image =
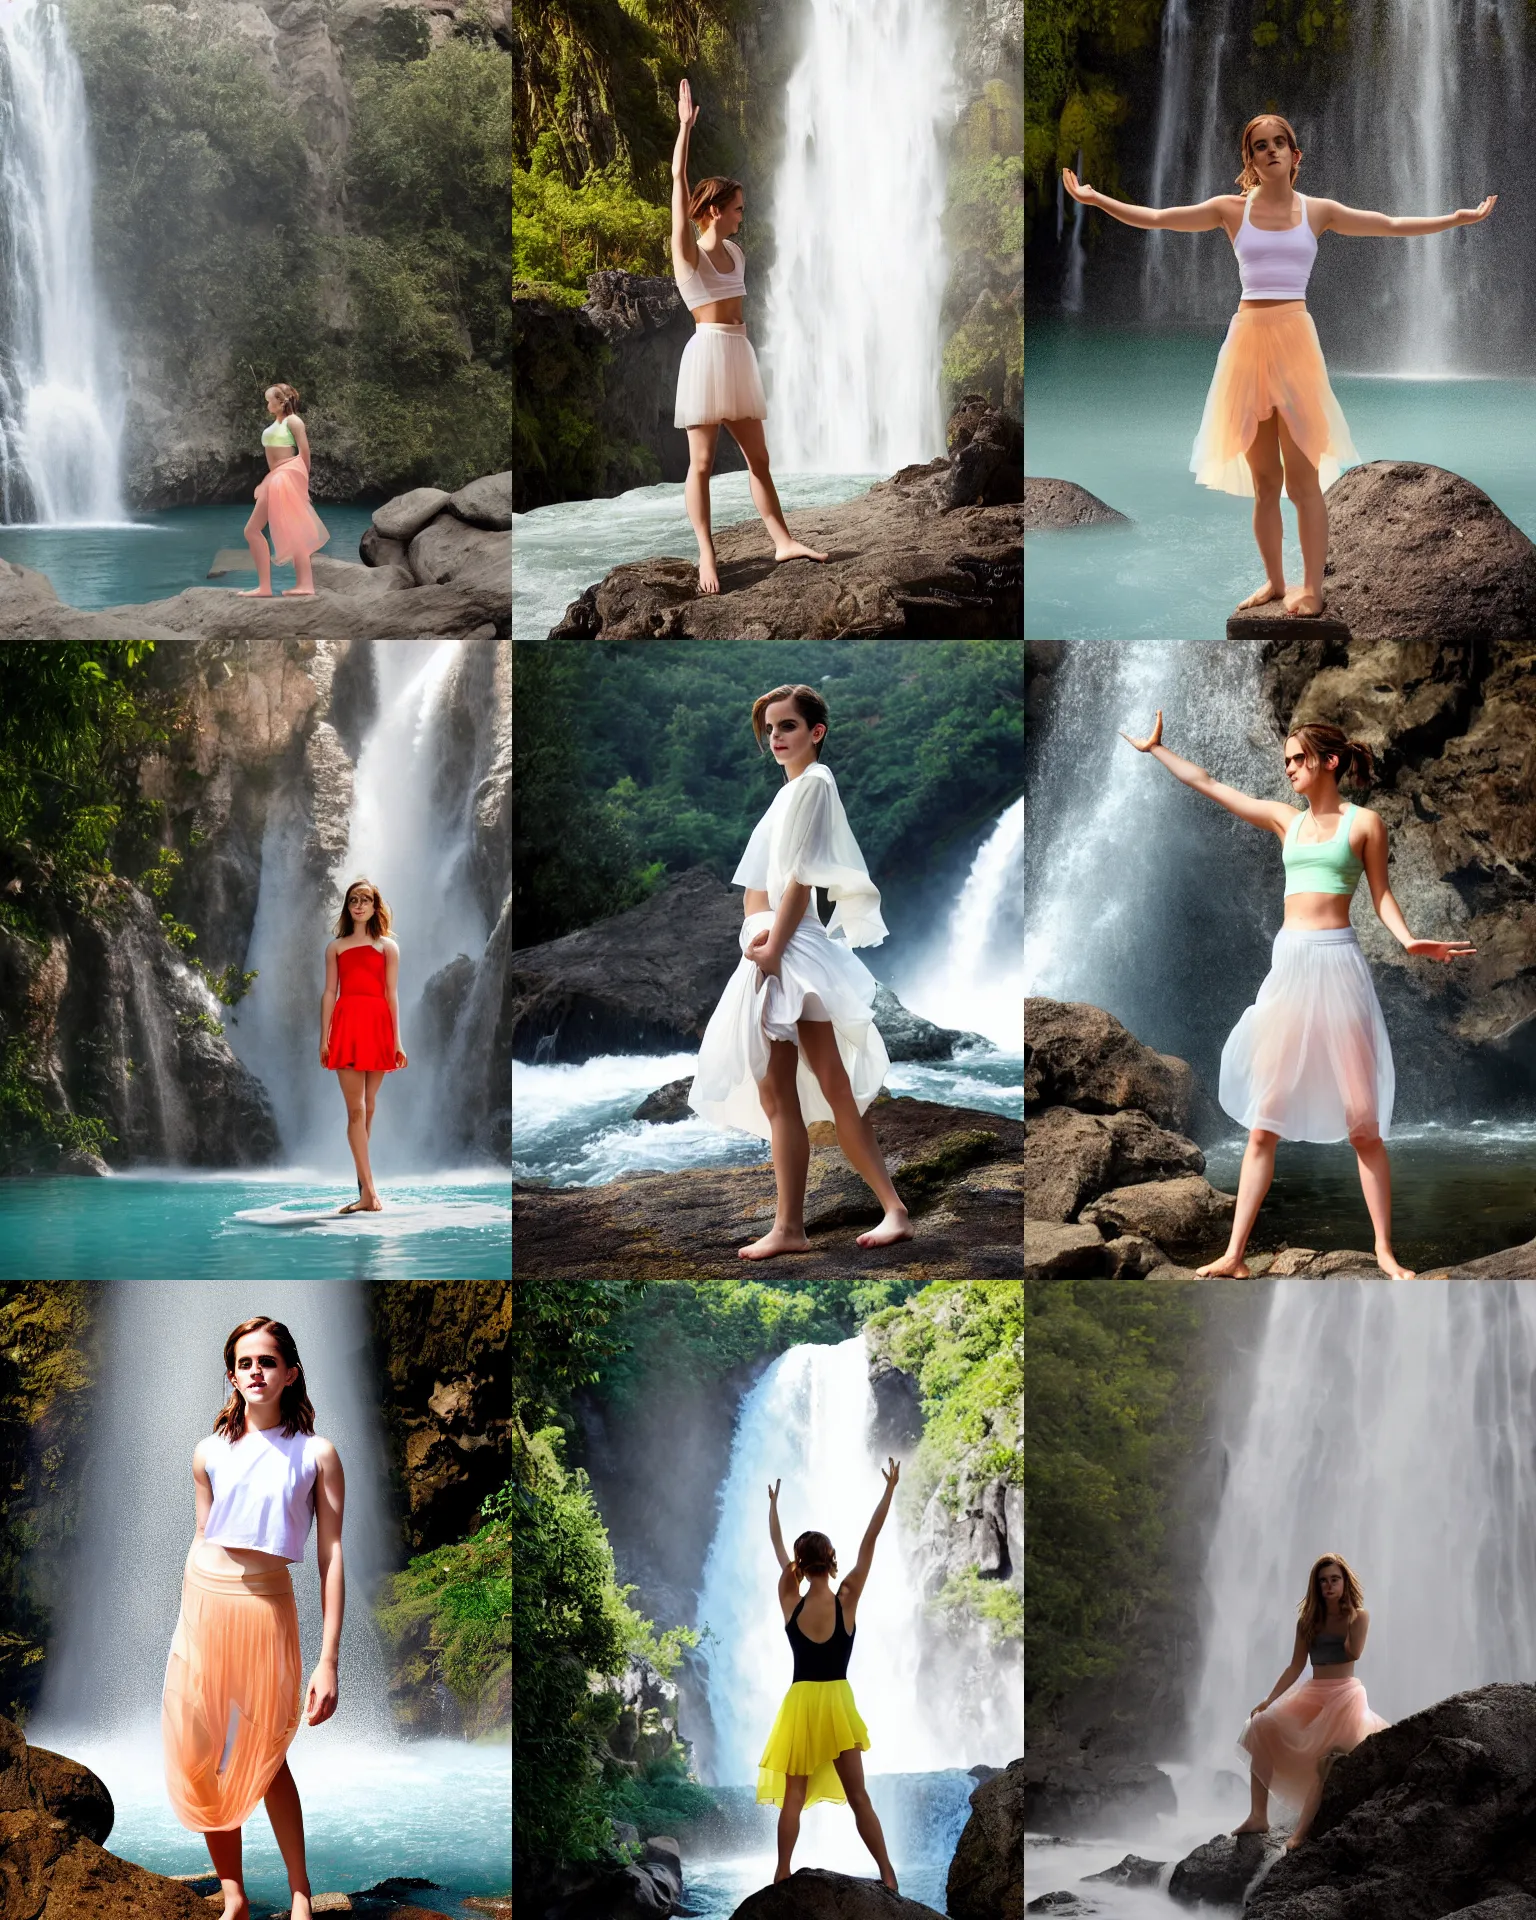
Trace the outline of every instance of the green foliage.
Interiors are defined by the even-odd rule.
[[[965,392],[983,392],[997,405],[1017,415],[1022,403],[1023,337],[1022,302],[1025,168],[1020,149],[1023,130],[1021,98],[1000,81],[992,81],[961,118],[952,140],[944,227],[955,260],[944,312],[947,331],[942,354],[947,402],[952,405]]]
[[[1054,209],[1057,168],[1074,165],[1081,146],[1084,172],[1092,184],[1114,194],[1120,186],[1111,129],[1126,112],[1124,88],[1129,68],[1148,59],[1164,0],[1031,0],[1025,9],[1025,123],[1026,231],[1041,208]]]
[[[585,293],[587,274],[605,268],[619,268],[638,274],[663,274],[669,271],[668,239],[671,219],[667,208],[641,199],[616,163],[605,169],[592,169],[576,188],[569,187],[558,173],[518,170],[513,177],[513,273],[522,282],[552,282]]]
[[[1197,1334],[1201,1325],[1195,1292],[1124,1280],[1105,1285],[1064,1281],[1033,1286],[1026,1293],[1026,1589],[1029,1596],[1025,1640],[1028,1709],[1044,1720],[1072,1689],[1086,1681],[1115,1677],[1136,1657],[1136,1624],[1149,1607],[1170,1598],[1164,1552],[1177,1472],[1196,1441],[1200,1408]]]
[[[612,1820],[635,1826],[642,1842],[658,1834],[674,1834],[680,1824],[698,1819],[712,1811],[716,1804],[714,1794],[687,1777],[686,1762],[681,1748],[675,1743],[671,1753],[642,1765],[638,1777],[623,1776],[609,1791],[608,1804]]]
[[[635,1280],[595,1280],[519,1277],[517,1285],[517,1310],[512,1319],[511,1363],[515,1402],[541,1413],[561,1406],[573,1388],[595,1382],[602,1367],[622,1353],[626,1337],[616,1326],[629,1302],[640,1294],[646,1283]]]
[[[483,1504],[480,1527],[467,1538],[416,1557],[388,1581],[376,1615],[386,1636],[396,1644],[415,1636],[423,1643],[430,1670],[452,1692],[471,1721],[479,1717],[482,1732],[489,1702],[492,1719],[503,1702],[510,1709],[513,1593],[511,1566],[514,1503],[510,1484]]]

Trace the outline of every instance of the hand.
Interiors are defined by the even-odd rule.
[[[769,1503],[771,1509],[775,1508],[779,1490],[782,1483],[781,1478],[768,1488]]]
[[[678,107],[680,121],[684,127],[691,129],[698,117],[700,109],[694,105],[689,81],[684,77],[679,84]]]
[[[1148,753],[1157,745],[1161,743],[1163,724],[1163,712],[1159,709],[1156,714],[1155,724],[1150,734],[1144,740],[1139,740],[1122,731],[1119,735],[1139,752]]]
[[[320,1064],[325,1068],[328,1064],[328,1049],[326,1041],[321,1041],[319,1048],[319,1056]]]
[[[746,949],[746,957],[755,963],[764,976],[779,976],[782,954],[772,948],[772,931],[766,929],[753,936]]]
[[[1406,943],[1405,951],[1412,955],[1440,962],[1446,962],[1475,955],[1477,949],[1468,942],[1456,941],[1450,942],[1416,939]]]
[[[405,1069],[408,1065],[408,1057],[403,1049],[397,1046],[395,1057],[395,1063],[396,1069]]]
[[[1262,1713],[1268,1709],[1270,1702],[1266,1700],[1250,1710],[1250,1718]]]
[[[1062,178],[1066,191],[1072,199],[1086,205],[1095,205],[1098,198],[1097,191],[1084,182],[1080,182],[1073,170],[1063,169]]]
[[[1485,197],[1475,209],[1458,209],[1455,216],[1456,224],[1461,225],[1477,224],[1489,217],[1495,206],[1498,197],[1496,194]]]
[[[305,1714],[308,1724],[313,1726],[320,1724],[332,1716],[336,1710],[339,1692],[337,1663],[334,1658],[322,1658],[312,1674],[306,1695]]]
[[[886,1482],[886,1494],[893,1494],[899,1481],[900,1465],[893,1457],[888,1456],[888,1468],[880,1470]]]

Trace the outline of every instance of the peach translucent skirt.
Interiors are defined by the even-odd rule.
[[[268,523],[275,558],[280,563],[291,562],[297,554],[311,555],[329,540],[330,534],[310,504],[308,474],[303,461],[295,457],[283,462],[269,472],[254,490],[255,498],[266,503]]]
[[[288,1569],[214,1571],[195,1564],[190,1554],[185,1569],[181,1611],[170,1648],[162,1705],[162,1731],[167,1787],[172,1807],[181,1824],[196,1832],[225,1831],[241,1827],[259,1805],[298,1731],[302,1705],[302,1675],[297,1610]]]
[[[1273,308],[1240,308],[1235,314],[1220,352],[1189,465],[1200,485],[1251,498],[1255,491],[1245,452],[1253,442],[1260,422],[1278,410],[1298,447],[1316,467],[1325,490],[1344,468],[1359,461],[1345,418],[1330,385],[1316,329],[1309,312],[1299,305]]]
[[[1370,1735],[1385,1729],[1390,1723],[1370,1710],[1364,1685],[1355,1677],[1323,1678],[1314,1676],[1289,1691],[1264,1712],[1251,1716],[1237,1744],[1251,1756],[1253,1773],[1281,1800],[1300,1809],[1316,1780],[1320,1766],[1330,1753],[1351,1751]]]

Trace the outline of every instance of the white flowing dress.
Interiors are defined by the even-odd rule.
[[[878,982],[850,949],[880,944],[888,933],[879,911],[880,898],[848,822],[831,771],[818,761],[784,785],[756,826],[732,884],[767,892],[771,910],[746,916],[739,938],[743,956],[722,995],[703,1037],[689,1105],[714,1125],[772,1138],[757,1088],[768,1072],[770,1041],[798,1042],[797,1020],[829,1020],[860,1113],[867,1109],[884,1083],[890,1059],[871,1015]],[[806,913],[785,947],[778,976],[765,976],[745,951],[758,932],[770,930],[785,888],[795,881],[813,889]],[[797,1069],[797,1089],[804,1121],[833,1120],[831,1108],[802,1054]],[[817,914],[814,890],[824,887],[835,906],[830,924],[824,927]]]

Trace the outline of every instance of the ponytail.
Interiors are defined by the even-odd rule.
[[[1332,759],[1337,760],[1336,779],[1340,785],[1348,784],[1362,788],[1370,785],[1375,775],[1374,753],[1366,743],[1348,738],[1342,729],[1332,724],[1313,722],[1291,726],[1287,737],[1299,740],[1307,757],[1323,762]]]

